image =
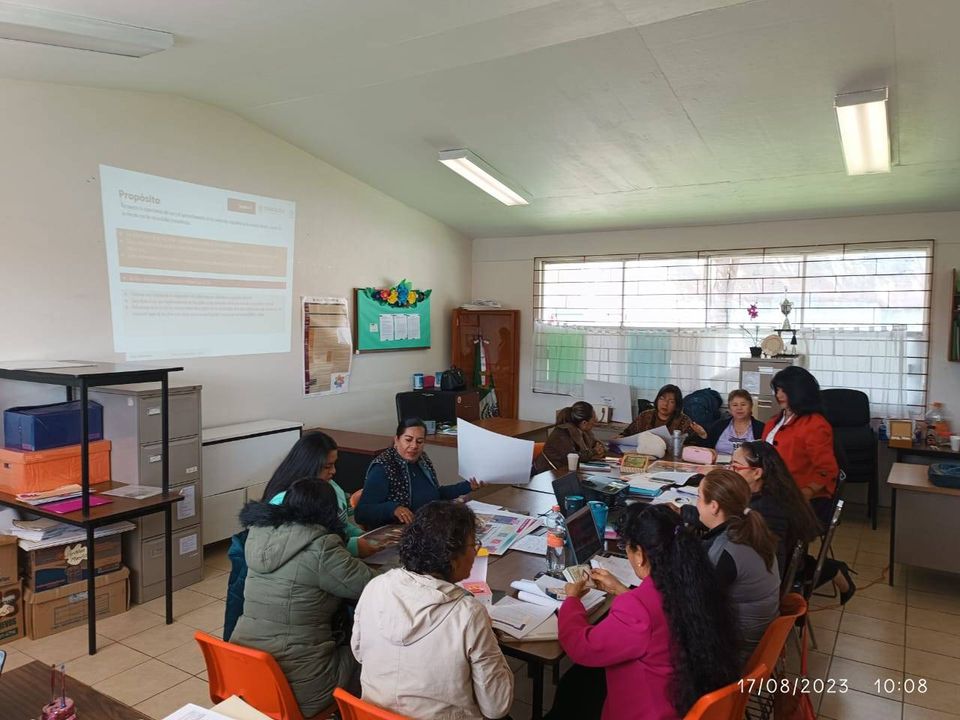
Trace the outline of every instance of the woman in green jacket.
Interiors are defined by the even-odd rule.
[[[245,546],[245,556],[248,569],[244,590],[244,608],[230,641],[272,654],[285,673],[304,716],[311,717],[330,704],[334,687],[355,685],[358,667],[349,648],[349,624],[343,608],[344,600],[357,600],[375,572],[346,550],[336,494],[330,484],[306,477],[290,486],[281,505],[274,505],[260,501],[247,503],[240,515],[241,522],[249,530]]]

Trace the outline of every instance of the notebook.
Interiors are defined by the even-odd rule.
[[[44,504],[43,510],[61,514],[65,514],[79,510],[83,508],[82,498],[74,498],[68,500]],[[89,506],[93,507],[113,503],[112,499],[99,496],[91,495],[89,498]]]

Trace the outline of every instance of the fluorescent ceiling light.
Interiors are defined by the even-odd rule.
[[[888,88],[882,88],[862,92],[840,94],[835,97],[835,106],[846,168],[849,175],[856,175],[891,172],[891,155],[887,116]]]
[[[108,21],[4,2],[0,2],[0,38],[132,57],[141,57],[170,48],[174,43],[174,37],[171,33],[125,25]]]
[[[497,177],[497,171],[468,149],[454,149],[440,152],[438,158],[440,162],[479,188],[504,204],[510,206],[530,204],[528,200],[519,192],[511,188],[502,180]]]

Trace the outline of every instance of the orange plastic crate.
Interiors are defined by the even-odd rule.
[[[67,484],[81,483],[81,446],[78,444],[39,451],[28,451],[0,448],[0,492],[13,494],[51,490]],[[110,452],[112,444],[108,439],[89,443],[89,475],[91,484],[110,481],[111,476]]]

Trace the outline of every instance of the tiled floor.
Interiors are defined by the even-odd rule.
[[[863,518],[863,507],[851,505],[834,542],[835,555],[858,571],[855,581],[861,589],[843,609],[827,598],[815,598],[811,618],[819,648],[809,654],[810,677],[847,681],[849,692],[813,697],[821,718],[833,720],[960,720],[960,576],[897,567],[894,588],[888,586],[885,579],[865,588],[879,578],[887,562],[889,515],[882,515],[880,528],[873,532]],[[206,548],[204,581],[174,594],[175,624],[164,626],[162,599],[133,607],[128,613],[98,623],[99,653],[91,657],[86,654],[86,628],[80,628],[37,641],[25,639],[3,646],[8,652],[6,670],[36,659],[46,663],[66,663],[68,674],[158,719],[188,702],[210,707],[203,660],[192,634],[199,628],[217,635],[222,629],[227,573],[226,543]],[[509,660],[516,673],[515,701],[510,715],[516,720],[530,719],[531,684],[523,664]],[[554,689],[549,673],[545,681],[545,707],[551,707]],[[894,691],[888,694],[877,688],[876,681],[892,680]],[[926,693],[904,682],[926,680]],[[796,667],[795,652],[790,652],[789,667]]]

